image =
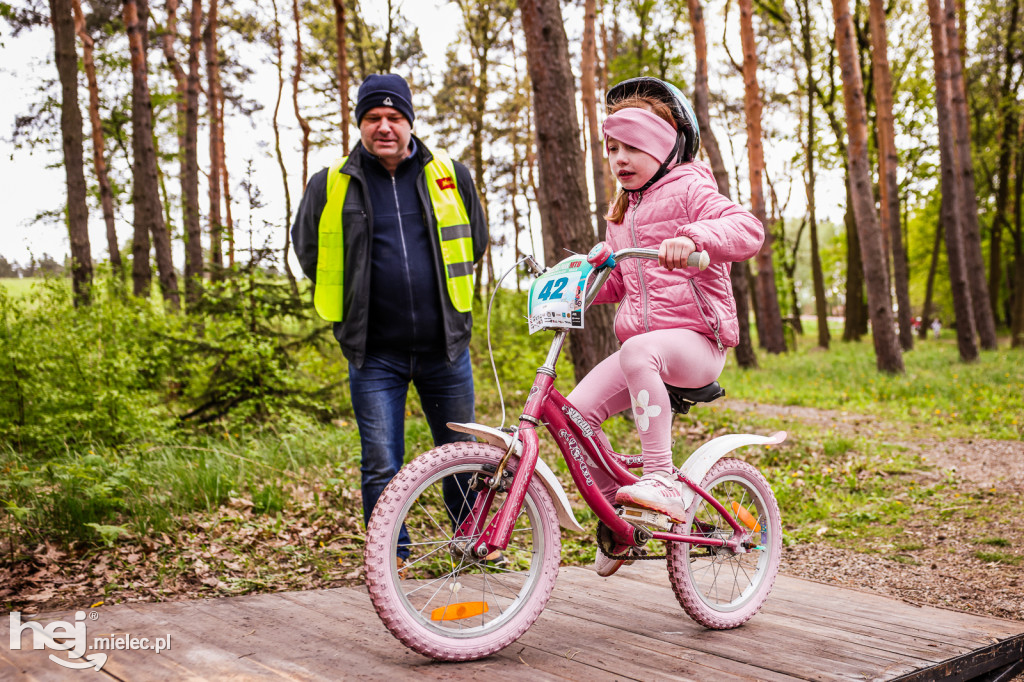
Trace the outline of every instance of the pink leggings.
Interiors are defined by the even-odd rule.
[[[726,351],[719,351],[715,343],[700,333],[683,328],[648,332],[625,340],[621,348],[596,366],[569,395],[568,399],[596,429],[597,436],[607,447],[609,443],[600,426],[607,418],[622,411],[632,408],[641,443],[644,460],[644,473],[672,470],[671,433],[672,414],[666,384],[687,388],[699,388],[717,380],[724,367]],[[594,470],[595,480],[604,495],[614,495],[615,484],[607,477]]]

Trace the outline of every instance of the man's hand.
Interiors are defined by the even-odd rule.
[[[659,264],[664,267],[671,270],[688,266],[686,262],[689,255],[696,250],[696,245],[689,237],[683,236],[667,239],[662,242],[659,248]]]

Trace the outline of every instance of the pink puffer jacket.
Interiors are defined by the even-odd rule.
[[[633,196],[622,223],[608,223],[607,241],[614,250],[632,247],[658,249],[663,240],[685,235],[693,240],[698,250],[707,250],[712,264],[702,273],[695,266],[669,271],[651,260],[629,259],[617,266],[595,301],[599,303],[622,301],[616,315],[615,330],[619,341],[653,330],[680,328],[695,330],[729,348],[739,343],[739,328],[730,278],[731,263],[749,259],[757,253],[764,239],[763,226],[753,215],[719,193],[710,168],[702,162],[692,162],[675,167],[639,197]]]

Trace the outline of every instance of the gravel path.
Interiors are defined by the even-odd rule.
[[[979,503],[948,507],[941,523],[912,520],[904,528],[907,544],[921,549],[901,549],[893,545],[877,546],[878,553],[868,554],[831,546],[825,542],[796,545],[785,549],[781,571],[791,575],[882,593],[911,603],[957,609],[979,614],[1024,621],[1024,441],[1004,441],[977,439],[931,439],[908,440],[905,435],[891,436],[890,442],[906,447],[910,453],[921,456],[926,468],[914,473],[915,481],[927,485],[944,479],[955,482],[957,492],[963,496],[984,495],[985,503],[979,513]],[[837,411],[728,401],[721,406],[738,412],[751,411],[787,422],[821,426],[838,434],[886,436],[887,426],[876,418]],[[985,559],[986,548],[1020,559],[1016,565]],[[1000,543],[993,547],[978,541],[995,538]]]

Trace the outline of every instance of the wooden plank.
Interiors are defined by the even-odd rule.
[[[171,647],[157,655],[154,651],[140,650],[111,652],[108,661],[103,670],[120,679],[160,681],[223,679],[249,679],[272,676],[268,670],[249,661],[239,660],[229,652],[212,645],[208,637],[195,634],[182,627],[178,621],[166,617],[166,611],[173,602],[156,604],[123,604],[99,610],[100,635],[130,633],[150,637],[171,636]]]
[[[782,578],[779,598],[810,608],[826,610],[840,616],[850,613],[867,620],[927,636],[933,634],[951,640],[962,637],[969,644],[975,636],[1004,638],[1020,632],[1023,628],[1020,622],[973,614],[950,609],[914,604],[895,598],[842,587],[791,578]],[[844,596],[842,600],[835,599],[840,595]]]
[[[394,641],[384,628],[368,628],[362,623],[357,609],[333,608],[329,610],[314,610],[293,595],[260,595],[228,604],[228,600],[204,603],[200,609],[204,619],[214,618],[235,627],[242,627],[258,649],[250,658],[276,669],[286,669],[290,666],[302,666],[302,675],[311,679],[337,679],[339,675],[377,678],[415,674],[419,679],[449,679],[450,674],[435,663],[401,646],[388,650],[381,645]],[[305,601],[314,602],[325,599],[325,590],[300,593]],[[364,611],[366,619],[376,615]],[[353,668],[353,662],[362,667]]]
[[[873,654],[883,661],[895,658],[906,659],[907,663],[925,664],[945,659],[962,651],[960,647],[903,637],[894,637],[893,633],[882,630],[865,629],[858,633],[850,633],[849,619],[843,619],[830,613],[818,618],[809,617],[807,613],[793,614],[780,614],[773,610],[771,598],[765,609],[739,631],[755,626],[770,625],[773,629],[771,637],[781,640],[787,633],[805,642],[825,636],[824,642],[832,652],[844,646],[853,655],[864,655]],[[833,598],[842,597],[842,593],[832,594]],[[992,640],[982,640],[986,643]]]
[[[851,619],[838,619],[831,614],[821,617],[816,617],[805,609],[780,607],[773,595],[766,606],[752,621],[770,623],[781,632],[789,632],[803,640],[809,637],[825,637],[831,643],[837,645],[843,643],[867,650],[877,649],[879,654],[884,657],[894,652],[917,658],[924,662],[937,660],[936,647],[918,638],[903,635],[899,632],[889,632],[860,624]],[[664,586],[651,585],[658,592],[646,598],[659,603],[666,603],[665,609],[672,610],[678,606],[666,576]],[[582,580],[588,583],[602,578],[596,577],[573,578],[577,582]],[[797,632],[808,633],[801,636]]]
[[[389,633],[373,609],[368,594],[362,589],[336,589],[324,591],[284,593],[284,597],[330,617],[343,613],[349,626],[359,632],[361,636],[352,640],[346,640],[346,645],[354,657],[390,657],[401,655],[406,662],[401,666],[402,674],[408,674],[413,664],[409,660],[415,661],[416,675],[434,679],[469,678],[484,674],[493,675],[502,680],[577,679],[584,677],[595,682],[615,679],[614,676],[594,675],[579,663],[516,643],[486,659],[455,664],[440,663],[415,653],[408,649]]]
[[[213,662],[209,648],[201,639],[190,639],[187,634],[181,635],[174,631],[171,648],[158,654],[152,651],[106,650],[107,659],[99,672],[122,679],[167,680],[191,680],[208,679],[207,675],[215,673],[220,679],[234,679],[252,676],[252,670],[247,670],[245,665],[235,665],[233,661],[219,667]],[[128,605],[123,605],[89,610],[97,614],[97,621],[87,621],[87,636],[92,647],[95,637],[104,637],[117,632],[129,632],[143,636],[157,636],[151,626],[159,625],[158,604],[146,604],[151,611],[147,614],[135,614]],[[71,671],[49,660],[49,650],[37,651],[23,649],[6,653],[28,673],[30,679],[48,680],[66,680]],[[63,614],[45,614],[39,619],[73,621],[74,612]],[[189,669],[188,664],[203,671],[198,674]],[[0,641],[7,641],[7,631],[0,635]]]
[[[937,665],[911,672],[899,678],[900,682],[926,682],[939,679],[955,682],[967,681],[1016,663],[1016,670],[1004,670],[1006,676],[1000,676],[999,679],[1008,680],[1012,674],[1014,680],[1024,666],[1024,634],[1017,636],[968,653],[955,659],[943,662]]]
[[[771,612],[778,607],[780,612],[797,617],[811,616],[816,619],[856,623],[893,634],[898,633],[927,641],[933,641],[973,648],[991,643],[993,638],[1002,639],[1024,631],[1024,625],[1018,622],[926,606],[915,606],[890,597],[779,575],[763,612]],[[671,589],[663,562],[646,562],[638,571],[639,563],[623,569],[608,581],[624,578]],[[786,611],[783,602],[788,602],[792,607]]]
[[[639,679],[748,680],[754,677],[764,680],[794,680],[789,676],[766,675],[762,669],[675,647],[666,647],[656,640],[624,631],[612,624],[583,621],[560,613],[545,611],[534,625],[513,645],[485,660],[505,659],[531,651],[546,656],[544,670],[573,679],[599,680],[606,679]],[[390,646],[404,648],[402,644],[392,638],[372,609],[368,595],[355,593],[351,590],[334,590],[324,598],[321,608],[336,609],[338,603],[364,613],[366,627],[377,629],[391,639]],[[522,671],[526,677],[508,676],[512,671],[501,665],[493,670],[499,672],[502,679],[536,679],[536,671]],[[458,663],[459,673],[467,676],[484,661]],[[305,593],[289,593],[288,599],[305,599]],[[555,663],[559,666],[557,671],[547,667]]]
[[[861,590],[786,576],[780,574],[765,608],[771,608],[776,602],[785,601],[797,604],[800,609],[830,614],[829,617],[847,620],[855,618],[877,626],[892,625],[892,631],[902,631],[925,637],[937,635],[948,641],[960,638],[966,646],[979,641],[989,642],[985,637],[1005,638],[1023,631],[1024,627],[1018,622],[947,609],[911,604],[899,599]],[[623,578],[670,587],[664,562],[639,562],[621,570],[611,580]],[[921,618],[922,610],[936,610],[938,617]]]
[[[797,632],[756,617],[739,629],[727,631],[709,631],[688,618],[667,587],[648,586],[647,592],[638,587],[630,588],[623,600],[635,614],[642,612],[642,616],[624,620],[624,627],[633,631],[660,632],[667,641],[710,653],[741,660],[755,660],[769,669],[813,680],[825,662],[834,673],[833,679],[871,679],[871,672],[899,663],[901,656],[887,652],[869,652],[859,648],[838,649],[829,637],[814,633]],[[593,580],[603,580],[587,569],[574,569],[590,575],[572,575],[571,595],[556,594],[550,607],[574,614],[579,618],[602,620],[607,618],[610,609],[607,588],[594,590]]]
[[[758,680],[781,682],[799,679],[795,676],[778,672],[750,660],[740,660],[693,648],[685,637],[668,638],[658,633],[639,633],[615,623],[607,623],[583,618],[555,610],[545,610],[535,624],[519,641],[524,644],[554,653],[565,652],[576,660],[581,659],[588,661],[590,665],[622,678],[646,680],[654,679],[705,680]],[[582,679],[589,679],[589,673]]]
[[[0,680],[8,680],[20,682],[27,681],[32,679],[22,670],[22,666],[17,665],[5,656],[6,647],[0,649]],[[4,632],[0,632],[0,641],[7,642],[8,633]]]
[[[167,604],[161,604],[161,613],[177,627],[203,638],[205,642],[221,651],[227,659],[258,667],[260,676],[289,679],[321,679],[344,668],[345,662],[339,659],[337,641],[331,640],[310,629],[301,610],[289,611],[278,595],[269,594],[249,597]]]
[[[172,648],[158,655],[151,651],[109,651],[104,677],[135,680],[252,679],[332,680],[344,678],[450,680],[491,675],[510,682],[567,679],[594,682],[617,679],[728,680],[886,680],[922,672],[976,670],[978,661],[994,663],[1024,647],[1024,623],[912,605],[888,597],[779,575],[774,592],[762,612],[740,629],[711,632],[689,619],[674,597],[663,562],[639,562],[607,580],[587,568],[562,567],[551,600],[539,619],[516,643],[483,660],[454,665],[432,661],[413,652],[394,639],[377,617],[364,587],[186,602],[121,605],[97,609],[99,620],[89,623],[89,638],[127,632],[140,637],[172,636]],[[46,658],[50,651],[21,650],[0,652],[0,680],[65,680],[70,673]],[[0,642],[9,641],[8,621],[0,618]],[[50,614],[49,619],[72,620],[74,615]]]

